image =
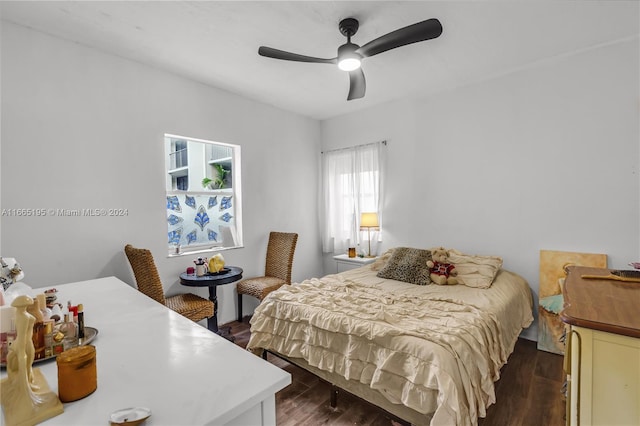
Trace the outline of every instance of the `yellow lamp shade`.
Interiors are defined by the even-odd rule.
[[[378,214],[374,212],[364,212],[366,213],[361,213],[360,226],[362,228],[377,228],[379,227],[379,223]]]

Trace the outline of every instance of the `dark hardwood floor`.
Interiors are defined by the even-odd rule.
[[[560,393],[562,382],[562,356],[536,350],[536,342],[520,339],[506,365],[502,368],[500,380],[496,384],[496,403],[488,408],[486,417],[478,419],[479,426],[564,426],[565,403]],[[277,425],[281,426],[304,425],[402,425],[403,423],[390,414],[354,396],[341,392],[338,398],[338,405],[335,410],[330,407],[330,385],[311,374],[270,354],[267,360],[287,371],[292,375],[292,384],[276,394]],[[248,320],[246,317],[242,322],[235,321],[224,325],[231,328],[231,333],[235,338],[235,343],[245,348],[250,336]]]

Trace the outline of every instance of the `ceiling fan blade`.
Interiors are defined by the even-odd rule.
[[[369,57],[399,47],[413,43],[436,38],[442,34],[442,26],[438,19],[432,18],[397,30],[382,36],[367,43],[356,51],[364,57]]]
[[[347,100],[358,99],[364,97],[366,89],[366,83],[364,74],[361,67],[359,69],[349,72],[350,88]]]
[[[312,57],[293,53],[280,50],[268,47],[262,46],[258,50],[259,55],[276,59],[303,62],[318,63],[337,64],[337,58],[328,59]]]

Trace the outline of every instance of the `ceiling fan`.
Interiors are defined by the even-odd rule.
[[[408,26],[399,29],[377,38],[361,46],[351,42],[351,37],[355,35],[359,27],[359,21],[354,18],[347,18],[340,21],[339,30],[347,39],[346,43],[338,47],[337,57],[327,59],[302,55],[264,46],[259,47],[259,55],[276,59],[303,62],[331,64],[337,64],[340,69],[349,72],[350,87],[347,100],[362,98],[366,90],[366,82],[361,66],[362,59],[402,46],[439,37],[442,32],[442,26],[438,19],[433,18]]]

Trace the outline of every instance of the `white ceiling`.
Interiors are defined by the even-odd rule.
[[[505,74],[541,61],[606,44],[638,37],[640,25],[638,1],[503,1],[336,1],[249,2],[245,1],[104,1],[1,1],[0,8],[2,19],[173,72],[191,79],[314,118],[323,119],[402,98],[419,97]],[[439,18],[444,28],[442,36],[436,39],[406,46],[365,59],[363,66],[367,81],[367,93],[363,99],[347,101],[348,75],[331,65],[290,62],[261,57],[256,53],[260,45],[317,57],[335,57],[337,47],[346,41],[338,30],[338,22],[348,16],[360,20],[360,29],[351,41],[360,45],[396,29],[430,18]]]

